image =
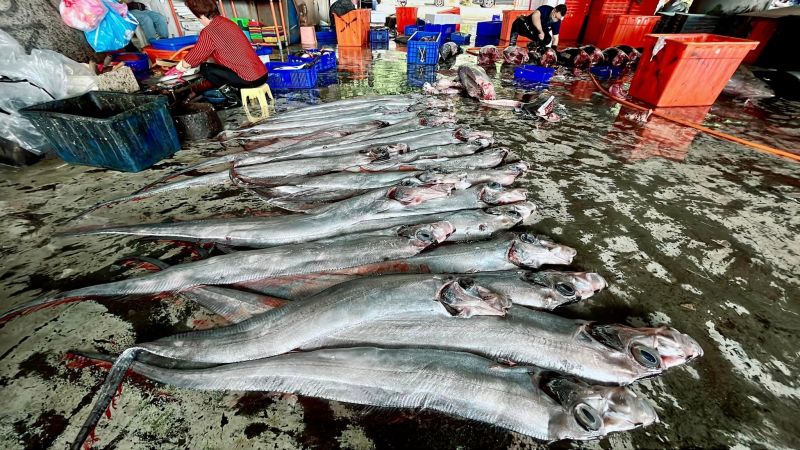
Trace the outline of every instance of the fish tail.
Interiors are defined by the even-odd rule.
[[[94,434],[94,430],[101,418],[112,403],[126,374],[140,352],[144,351],[144,349],[136,347],[125,349],[114,362],[101,388],[98,396],[86,420],[80,429],[74,441],[70,447],[71,450],[80,450],[83,446],[89,436]]]

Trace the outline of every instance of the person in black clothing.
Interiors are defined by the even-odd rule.
[[[558,37],[561,21],[567,12],[566,5],[561,4],[554,7],[544,5],[540,7],[530,15],[518,17],[512,24],[509,43],[510,46],[516,46],[518,36],[520,35],[531,40],[534,47],[549,46],[556,47],[558,44]]]
[[[335,30],[335,15],[340,17],[349,12],[356,9],[354,4],[353,4],[352,0],[338,0],[332,4],[329,11],[330,26]]]

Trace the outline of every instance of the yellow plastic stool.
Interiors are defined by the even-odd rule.
[[[248,119],[251,122],[259,121],[269,117],[269,104],[266,98],[268,96],[274,105],[274,99],[268,84],[265,84],[259,87],[246,89],[241,89],[241,98],[242,104]],[[261,109],[261,113],[257,118],[252,116],[248,104],[250,100],[257,100]]]

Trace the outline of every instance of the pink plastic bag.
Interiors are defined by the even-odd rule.
[[[61,0],[59,7],[60,14],[64,23],[73,28],[83,31],[90,31],[95,29],[106,15],[108,10],[103,4],[101,0]]]

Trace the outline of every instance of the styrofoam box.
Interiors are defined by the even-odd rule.
[[[452,14],[426,14],[425,19],[425,24],[460,24],[460,15]]]
[[[386,22],[387,14],[383,12],[373,11],[372,10],[371,15],[370,23],[377,24],[383,24]]]

